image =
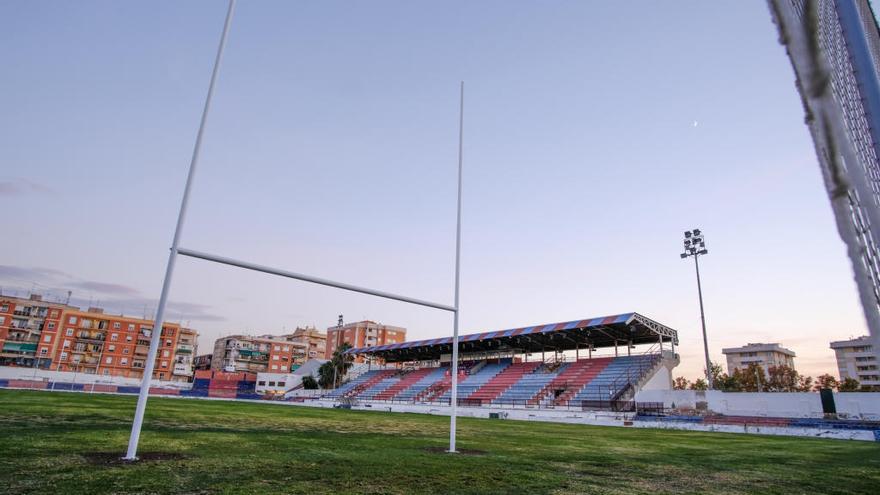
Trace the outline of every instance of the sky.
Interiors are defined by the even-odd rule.
[[[789,64],[764,2],[406,2],[239,1],[209,117],[181,246],[451,305],[453,296],[459,81],[465,81],[464,177],[461,271],[461,332],[468,333],[637,311],[679,331],[681,363],[674,374],[696,378],[704,367],[694,262],[679,258],[684,230],[702,229],[710,252],[700,260],[711,357],[723,363],[721,349],[753,342],[778,342],[795,351],[798,371],[813,375],[837,372],[829,342],[867,333],[846,251],[836,231]],[[70,289],[73,303],[139,316],[154,312],[226,7],[225,2],[6,1],[0,5],[0,202],[8,228],[0,247],[0,289],[6,295],[33,291],[64,298]],[[305,325],[330,327],[341,313],[347,322],[366,319],[407,327],[409,340],[452,335],[450,313],[180,257],[171,289],[170,318],[200,330],[200,351],[208,353],[217,337],[234,333],[278,333]]]

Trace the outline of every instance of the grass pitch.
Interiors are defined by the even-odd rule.
[[[618,428],[461,418],[459,422],[459,447],[479,451],[468,456],[436,453],[448,444],[448,418],[422,415],[333,410],[246,403],[151,398],[141,439],[141,454],[160,453],[160,459],[125,466],[115,460],[125,452],[135,397],[25,391],[0,391],[0,493],[236,493],[507,494],[654,493],[769,493],[876,494],[880,485],[880,443]]]

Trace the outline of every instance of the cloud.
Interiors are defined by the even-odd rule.
[[[133,296],[141,294],[138,290],[121,284],[107,283],[102,282],[85,280],[68,284],[72,287],[111,295],[115,294]]]
[[[63,302],[67,299],[69,290],[73,292],[69,304],[83,308],[98,306],[104,308],[107,313],[127,314],[131,316],[153,318],[158,300],[145,297],[139,289],[122,284],[82,279],[59,270],[43,267],[18,267],[0,264],[0,285],[4,294],[15,294],[23,298],[32,292],[41,293],[46,301]],[[170,321],[216,322],[228,321],[226,317],[219,315],[211,305],[178,301],[168,301],[165,318]]]
[[[24,195],[29,193],[46,194],[55,192],[54,189],[39,183],[20,178],[14,178],[9,180],[0,181],[0,197],[7,197]]]
[[[49,268],[35,267],[25,268],[6,265],[0,265],[0,277],[19,279],[35,282],[44,282],[48,279],[56,277],[70,278],[70,275],[62,271]]]

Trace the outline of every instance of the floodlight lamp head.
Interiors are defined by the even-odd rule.
[[[687,231],[684,233],[685,237],[686,238],[690,238],[692,234],[692,232],[691,231]]]
[[[703,255],[708,254],[708,250],[704,249],[703,249],[698,253]]]
[[[684,253],[680,254],[681,255],[679,256],[683,259],[687,258],[689,254]]]
[[[700,236],[701,232],[699,229],[693,229],[693,234],[696,236]]]

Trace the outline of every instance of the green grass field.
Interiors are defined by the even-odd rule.
[[[443,449],[448,439],[448,417],[319,409],[262,404],[150,398],[140,452],[176,454],[170,458],[127,465],[114,462],[125,451],[135,397],[25,391],[0,391],[0,493],[23,493],[309,493],[442,494],[707,493],[821,493],[825,494],[878,493],[880,482],[880,443],[551,424],[502,420],[460,419],[459,446],[483,452],[476,455],[452,455],[430,451]]]

